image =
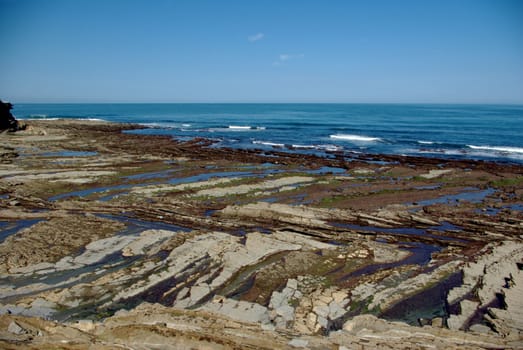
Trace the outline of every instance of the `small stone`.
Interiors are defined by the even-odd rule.
[[[294,279],[289,279],[287,282],[287,288],[290,288],[296,290],[298,289],[298,281]]]
[[[12,321],[9,325],[7,331],[14,334],[19,335],[27,333],[27,331],[14,321]]]
[[[304,297],[304,298],[300,300],[300,306],[305,309],[311,309],[313,307],[313,303],[312,300],[307,297]]]
[[[288,305],[284,305],[276,309],[276,313],[283,318],[286,322],[291,321],[294,319],[294,308]]]
[[[74,324],[72,325],[73,327],[85,332],[89,332],[96,328],[92,320],[79,320]]]
[[[275,309],[271,309],[269,312],[269,319],[271,320],[275,320],[278,316],[278,315]]]
[[[437,318],[433,318],[431,323],[432,327],[441,328],[443,327],[443,318],[439,317],[435,317]]]
[[[430,319],[422,318],[418,318],[418,323],[421,327],[425,326],[429,326],[431,325],[431,321]]]
[[[333,300],[334,299],[330,296],[324,295],[320,295],[318,299],[323,302],[327,305],[331,303]]]
[[[312,301],[314,306],[315,307],[328,306],[328,303],[327,303],[322,300],[317,299]]]
[[[189,293],[189,288],[185,287],[180,290],[180,291],[177,295],[176,299],[179,300],[181,300],[187,297]],[[217,300],[216,302],[218,302]]]
[[[328,306],[315,306],[313,309],[314,312],[319,316],[324,317],[322,318],[327,318],[329,314],[330,310]]]
[[[300,334],[311,334],[311,331],[305,323],[303,323],[303,320],[298,321],[294,322],[293,326],[293,330],[299,333]]]
[[[318,317],[317,322],[322,328],[327,329],[328,327],[329,322],[328,321],[326,318],[319,316]]]
[[[279,317],[274,320],[276,330],[277,329],[285,329],[287,328],[287,324],[286,323],[283,319],[284,318]]]
[[[314,329],[314,333],[318,333],[321,329],[322,328],[320,324],[316,324]]]
[[[124,247],[122,250],[122,256],[127,257],[135,256],[134,255],[134,251],[129,247]]]
[[[475,313],[480,304],[479,302],[476,302],[465,299],[460,302],[461,314],[459,315],[452,315],[448,318],[447,322],[448,326],[451,330],[458,330],[464,327],[468,321],[471,316]]]
[[[282,305],[284,300],[284,294],[279,292],[275,291],[272,295],[270,300],[269,307],[276,309]]]
[[[334,320],[344,315],[346,312],[339,304],[334,301],[329,304],[329,319]]]
[[[307,347],[308,343],[308,341],[303,339],[295,338],[288,343],[291,347],[303,348]]]
[[[471,326],[470,326],[469,330],[473,332],[484,334],[488,334],[493,332],[492,331],[488,326],[480,324],[475,324]]]
[[[347,299],[347,294],[345,292],[341,291],[336,291],[332,293],[332,297],[337,303],[341,303],[346,297]]]
[[[261,326],[262,330],[270,331],[274,331],[276,327],[273,324],[269,323],[262,323]]]
[[[193,302],[197,302],[209,294],[210,290],[210,289],[209,285],[205,284],[200,285],[191,287],[190,292],[190,297]]]
[[[342,307],[348,311],[350,310],[350,305],[349,305],[351,301],[350,298],[345,298],[347,299],[344,299],[339,303],[341,307]]]
[[[306,323],[307,327],[311,330],[314,330],[317,322],[317,316],[316,314],[311,312],[307,316]]]

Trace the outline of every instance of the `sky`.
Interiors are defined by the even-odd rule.
[[[0,99],[16,102],[330,102],[357,103],[523,103],[523,0],[389,0],[344,1],[270,0],[262,1],[194,0],[0,0]]]

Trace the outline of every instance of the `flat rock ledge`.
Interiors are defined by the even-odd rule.
[[[208,349],[339,349],[424,349],[428,348],[445,349],[466,349],[521,348],[521,343],[487,335],[473,334],[427,326],[422,328],[410,326],[402,323],[386,321],[371,315],[358,316],[344,323],[342,329],[324,336],[301,334],[292,330],[283,332],[262,327],[257,323],[238,321],[230,317],[202,310],[175,310],[155,304],[144,303],[132,311],[122,311],[102,322],[84,321],[84,320],[61,324],[37,318],[4,315],[0,316],[0,347],[4,349],[33,349],[38,348],[83,349],[171,349],[203,348]],[[240,313],[247,308],[239,307],[231,312]]]
[[[491,332],[491,329],[504,336],[515,339],[523,337],[523,272],[520,267],[523,260],[523,242],[505,241],[504,242],[487,244],[483,249],[492,253],[482,255],[476,262],[470,263],[463,268],[463,285],[449,291],[447,299],[450,305],[459,303],[460,313],[450,316],[447,322],[450,329],[469,329],[481,332]]]

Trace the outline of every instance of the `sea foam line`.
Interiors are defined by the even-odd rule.
[[[377,137],[373,137],[357,135],[349,134],[335,134],[330,136],[331,139],[342,140],[352,141],[361,142],[371,142],[382,141],[382,139]]]
[[[229,124],[228,129],[235,130],[264,130],[267,128],[263,127],[259,127],[247,126],[230,125]]]
[[[254,144],[257,144],[262,145],[274,147],[283,148],[285,145],[281,143],[277,143],[262,141],[255,141],[257,140],[251,142]]]
[[[518,147],[502,146],[483,146],[467,145],[469,148],[477,150],[481,150],[494,151],[510,153],[523,153],[523,148]]]

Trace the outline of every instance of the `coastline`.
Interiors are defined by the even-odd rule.
[[[87,345],[111,338],[114,345],[132,345],[145,336],[166,343],[175,338],[181,344],[204,344],[232,348],[243,343],[256,347],[289,348],[292,342],[308,347],[362,345],[373,347],[413,347],[429,339],[438,348],[521,347],[523,318],[520,313],[523,290],[523,238],[523,165],[389,155],[358,155],[348,162],[342,155],[332,158],[272,151],[211,148],[212,141],[202,138],[184,142],[161,136],[122,133],[142,126],[94,121],[63,120],[27,121],[27,131],[1,135],[0,210],[3,233],[0,245],[0,305],[1,345],[7,347],[55,344],[63,340]],[[429,295],[435,299],[430,311],[407,310]],[[399,318],[406,322],[426,324],[421,335],[419,326],[391,323]],[[221,331],[232,327],[238,336],[230,338]],[[13,322],[24,331],[9,331]],[[56,323],[31,316],[54,319]]]
[[[379,157],[384,154],[416,156],[449,159],[470,159],[523,164],[523,151],[519,135],[523,133],[519,121],[522,111],[518,106],[452,105],[330,105],[304,104],[300,105],[248,104],[209,105],[203,104],[117,104],[78,104],[62,105],[35,104],[19,106],[15,113],[21,118],[35,118],[100,119],[115,122],[129,122],[149,126],[149,129],[133,131],[142,134],[170,135],[178,139],[207,138],[218,142],[213,147],[227,147],[237,149],[281,150],[290,153],[319,155],[325,157],[342,155],[349,159],[361,152]]]

